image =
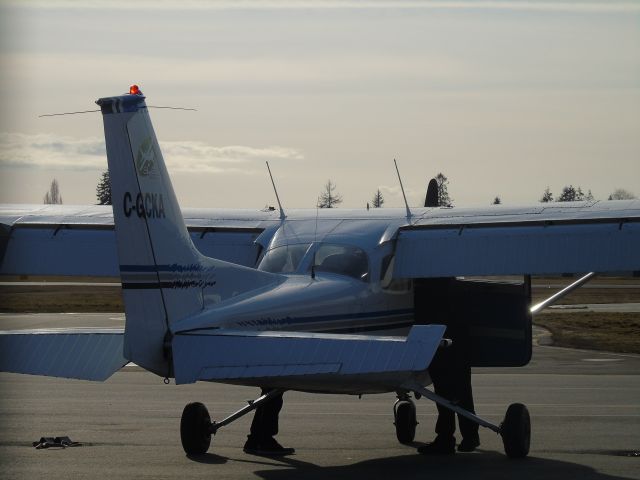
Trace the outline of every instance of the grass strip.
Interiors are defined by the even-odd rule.
[[[625,353],[633,353],[640,354],[640,313],[618,312],[574,312],[569,313],[545,313],[538,315],[534,318],[534,323],[549,330],[552,334],[553,344],[558,346]]]

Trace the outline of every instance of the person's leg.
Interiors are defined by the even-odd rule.
[[[438,414],[435,430],[437,435],[433,442],[418,448],[418,452],[424,454],[450,454],[455,452],[455,414],[450,410],[437,404]],[[450,354],[439,350],[429,368],[429,372],[433,383],[435,393],[447,399],[451,400],[454,392],[451,372],[449,371],[450,359]]]
[[[449,409],[438,404],[437,403],[438,417],[436,422],[435,431],[438,437],[450,438],[454,437],[455,431],[455,413]],[[436,394],[450,400],[452,399],[450,384],[451,383],[448,379],[443,382],[434,382],[434,390]]]
[[[278,431],[278,419],[283,403],[283,399],[282,395],[278,395],[256,409],[253,420],[251,425],[249,439],[259,442],[277,435]],[[266,394],[271,390],[267,389],[262,389],[261,396]]]
[[[479,425],[476,423],[458,414],[458,422],[462,439],[461,443],[458,447],[458,451],[470,452],[480,445],[479,436]],[[471,371],[470,367],[466,366],[460,371],[460,382],[457,395],[460,406],[471,413],[475,413],[471,381]]]
[[[274,397],[266,403],[256,409],[247,440],[244,447],[244,452],[262,455],[286,455],[294,453],[295,449],[282,447],[273,437],[278,433],[278,424],[279,414],[283,405],[282,393]],[[270,389],[262,389],[262,395],[268,393]]]

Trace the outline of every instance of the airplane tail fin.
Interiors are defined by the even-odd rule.
[[[207,298],[222,301],[235,295],[276,282],[280,276],[205,257],[194,246],[185,225],[154,131],[143,95],[139,93],[98,99],[102,111],[112,192],[112,202],[125,310],[127,319],[124,345],[125,357],[156,373],[169,376],[171,362],[163,351],[173,322],[202,311],[207,305]]]

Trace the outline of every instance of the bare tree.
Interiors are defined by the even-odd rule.
[[[100,180],[98,184],[96,189],[96,193],[98,201],[98,205],[112,205],[111,188],[110,175],[108,170],[103,172]]]
[[[440,172],[434,177],[438,185],[438,206],[451,206],[452,200],[448,193],[448,178],[444,174]]]
[[[54,178],[51,183],[49,191],[45,193],[44,200],[44,204],[63,204],[62,196],[60,194],[59,185],[56,179]]]
[[[324,189],[319,196],[317,204],[318,208],[333,208],[339,204],[343,202],[342,196],[334,192],[336,185],[329,179],[325,185]]]
[[[551,193],[549,188],[548,185],[544,192],[542,197],[541,197],[539,201],[543,203],[553,202],[554,201],[552,193]]]
[[[377,191],[374,195],[373,199],[372,200],[372,204],[374,208],[381,208],[384,203],[384,199],[380,189],[377,189]]]
[[[635,199],[637,198],[633,193],[628,191],[624,189],[618,188],[620,189],[616,189],[613,193],[609,195],[608,200],[620,200]]]

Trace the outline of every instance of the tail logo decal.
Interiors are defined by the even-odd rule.
[[[156,159],[156,154],[153,145],[153,140],[149,137],[143,141],[138,150],[135,162],[137,173],[142,176],[146,176],[152,173],[155,167]]]

